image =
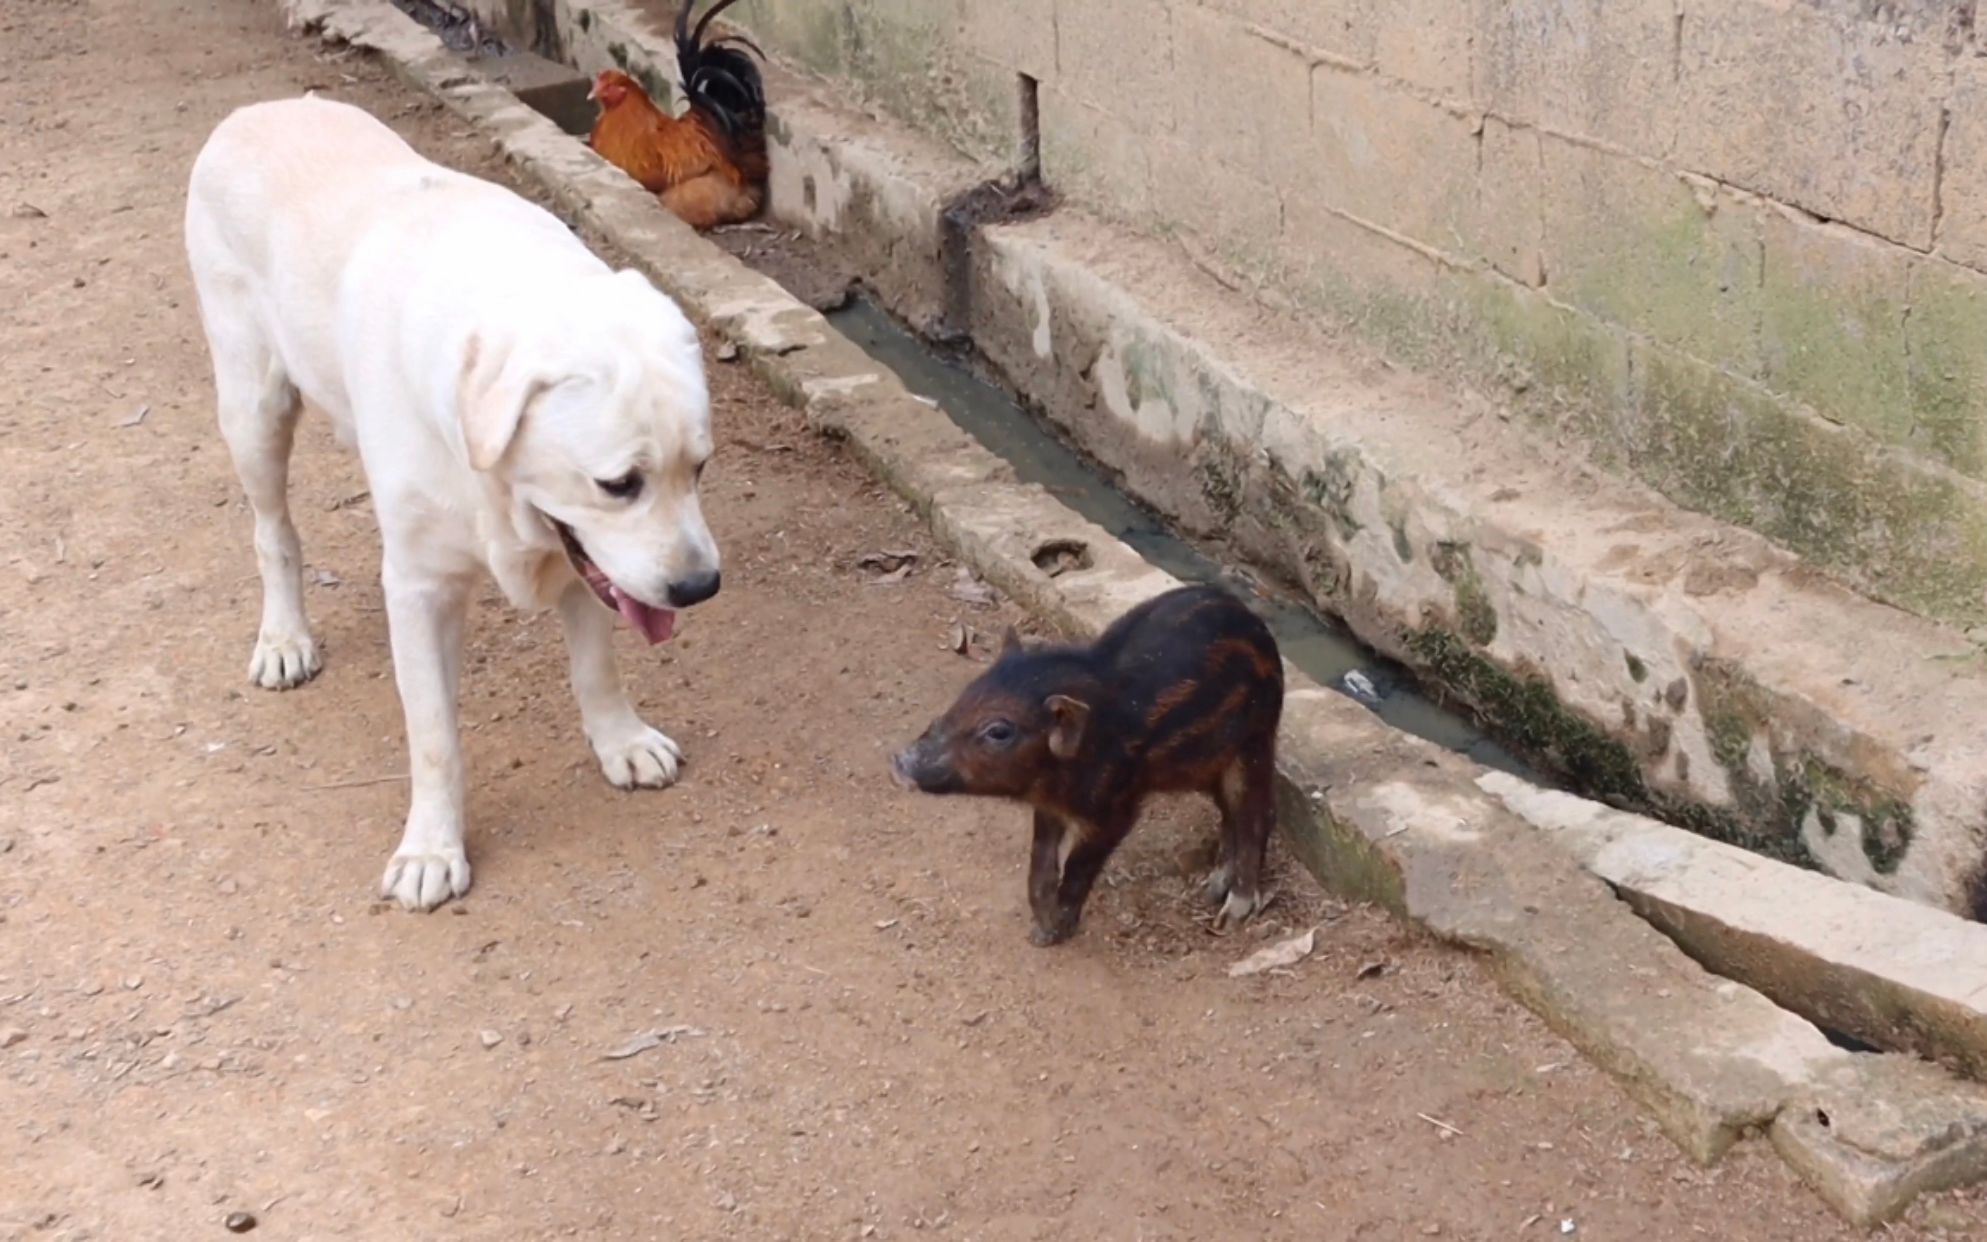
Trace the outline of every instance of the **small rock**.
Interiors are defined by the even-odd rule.
[[[392,999],[390,1003],[394,1010],[403,1012],[412,1008],[414,1001],[412,997],[400,996]]]
[[[479,1032],[479,1040],[485,1049],[494,1049],[502,1042],[503,1036],[496,1030],[486,1029]]]
[[[256,1218],[253,1214],[243,1211],[231,1212],[225,1219],[224,1224],[227,1230],[234,1233],[245,1233],[254,1230],[258,1223]]]
[[[134,975],[126,978],[123,982],[123,986],[128,990],[137,990],[143,986],[143,977]]]
[[[615,1136],[607,1145],[603,1153],[610,1156],[622,1154],[626,1149],[626,1140],[619,1136]]]
[[[170,1051],[159,1061],[159,1069],[170,1072],[177,1069],[183,1061],[177,1052]]]
[[[11,1027],[0,1028],[0,1049],[6,1049],[14,1047],[27,1039],[27,1032],[19,1027]]]
[[[738,1202],[735,1196],[730,1191],[720,1193],[716,1201],[716,1205],[719,1210],[729,1213],[736,1212],[738,1208]]]
[[[238,882],[232,878],[226,878],[219,883],[219,891],[224,895],[233,895],[238,891],[239,887]]]
[[[721,362],[733,362],[739,357],[739,350],[737,345],[729,340],[719,343],[715,351],[715,358]]]

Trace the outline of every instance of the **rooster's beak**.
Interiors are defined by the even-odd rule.
[[[586,97],[588,101],[598,101],[598,83],[590,85],[588,93]]]

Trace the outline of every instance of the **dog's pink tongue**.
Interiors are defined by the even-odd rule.
[[[675,610],[653,607],[634,599],[616,587],[609,588],[621,616],[652,645],[666,641],[672,636],[676,618]]]

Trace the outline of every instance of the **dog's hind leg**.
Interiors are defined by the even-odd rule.
[[[683,755],[679,746],[666,735],[642,721],[629,702],[614,661],[612,643],[615,615],[607,611],[584,583],[574,582],[560,598],[559,608],[569,653],[572,687],[581,712],[583,727],[609,782],[620,788],[663,787],[675,782]]]
[[[254,517],[254,539],[263,593],[262,617],[248,677],[263,688],[279,690],[299,685],[316,675],[322,663],[309,627],[304,601],[300,539],[290,516],[287,492],[289,461],[302,401],[273,351],[253,326],[234,319],[220,324],[210,320],[208,331],[214,365],[219,422]]]

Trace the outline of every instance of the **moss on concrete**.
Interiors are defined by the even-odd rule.
[[[1278,781],[1278,823],[1289,846],[1302,864],[1334,893],[1349,900],[1372,902],[1401,915],[1406,912],[1405,885],[1399,870],[1378,847],[1355,830],[1339,823],[1321,799],[1313,799],[1289,781]]]
[[[1437,626],[1410,633],[1405,642],[1417,663],[1444,691],[1466,704],[1521,753],[1568,778],[1582,793],[1620,805],[1648,805],[1647,790],[1639,764],[1629,748],[1605,729],[1561,704],[1547,679],[1541,676],[1507,671],[1478,652],[1464,636]]]
[[[1908,272],[1915,259],[1909,252],[1787,216],[1775,215],[1767,219],[1762,300],[1763,378],[1770,388],[1808,403],[1829,418],[1858,426],[1890,444],[1908,444],[1915,419],[1907,383]]]
[[[1629,464],[1640,475],[1680,503],[1762,532],[1883,599],[1939,619],[1968,624],[1987,619],[1987,503],[1955,479],[1875,450],[1864,438],[1827,425],[1758,388],[1677,355],[1645,346],[1635,353],[1641,398],[1622,423]]]
[[[1346,450],[1336,450],[1327,453],[1318,467],[1304,470],[1299,480],[1299,489],[1304,498],[1327,514],[1342,537],[1348,539],[1357,535],[1364,527],[1352,514],[1352,503],[1360,461],[1356,453]]]
[[[1590,148],[1552,143],[1547,176],[1547,268],[1556,298],[1602,320],[1676,347],[1715,364],[1753,375],[1757,368],[1761,257],[1760,222],[1754,208],[1706,185],[1689,183],[1672,173]]]
[[[1867,779],[1850,774],[1814,754],[1790,748],[1778,739],[1765,694],[1737,667],[1713,661],[1693,671],[1700,708],[1707,725],[1713,755],[1726,772],[1746,835],[1735,843],[1803,865],[1815,865],[1803,836],[1811,814],[1824,834],[1832,837],[1848,819],[1861,825],[1861,847],[1871,866],[1881,874],[1893,874],[1915,835],[1915,818],[1906,798]]]
[[[1987,278],[1952,266],[1927,261],[1913,269],[1910,293],[1908,392],[1913,423],[1907,439],[1974,477],[1987,477],[1987,361]]]
[[[1478,646],[1488,646],[1495,639],[1498,628],[1498,617],[1486,594],[1480,577],[1474,567],[1469,544],[1458,541],[1439,541],[1430,549],[1430,563],[1435,572],[1452,586],[1458,629],[1462,635]]]

